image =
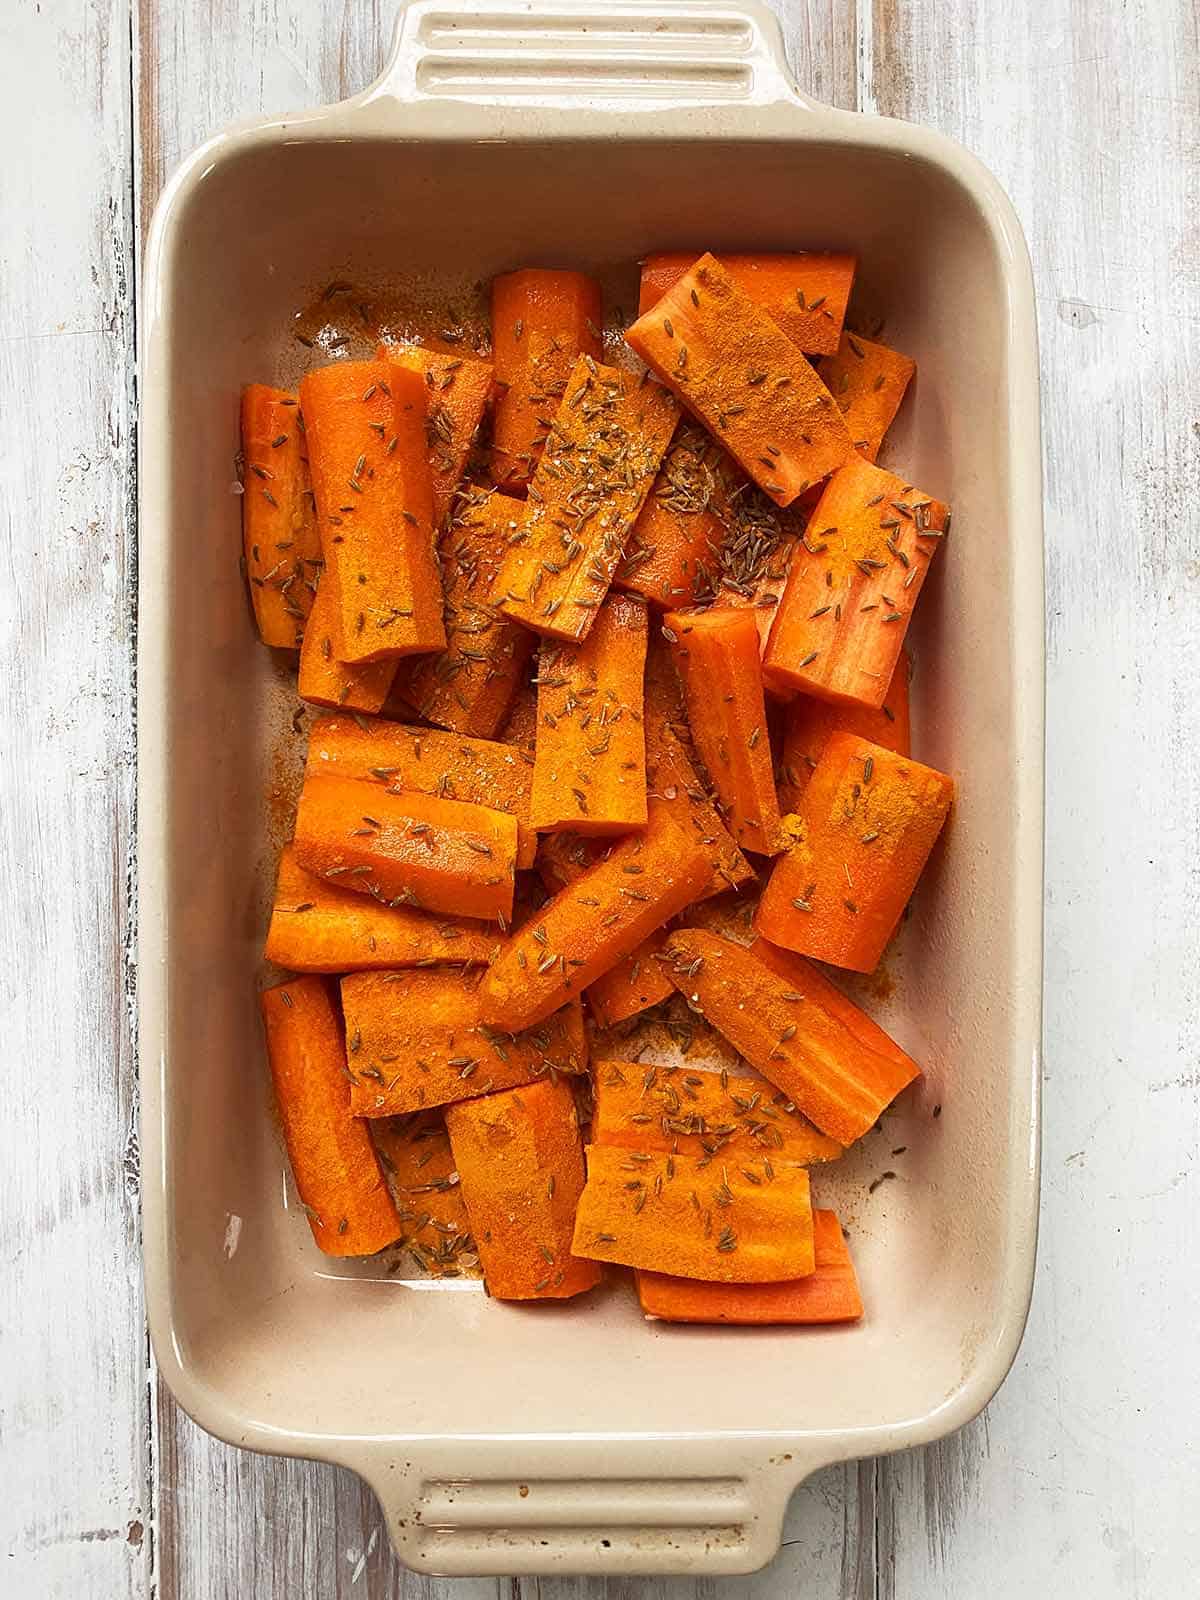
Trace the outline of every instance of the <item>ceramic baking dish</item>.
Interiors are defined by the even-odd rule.
[[[353,101],[224,133],[202,148],[167,185],[150,233],[143,302],[139,675],[140,1007],[145,1274],[153,1347],[170,1388],[204,1428],[251,1449],[337,1461],[358,1471],[379,1495],[402,1559],[442,1573],[742,1572],[772,1558],[791,1491],[822,1464],[927,1442],[963,1424],[991,1398],[1013,1360],[1027,1312],[1036,1235],[1042,900],[1042,541],[1034,304],[1025,246],[1009,202],[971,156],[927,130],[813,105],[787,76],[775,20],[752,4],[473,1],[469,6],[418,0],[402,14],[389,67]],[[491,1304],[476,1285],[407,1284],[318,1257],[289,1193],[268,1099],[254,989],[277,836],[263,822],[293,750],[294,691],[252,634],[238,570],[238,501],[231,491],[239,385],[293,370],[288,315],[332,275],[456,281],[538,261],[605,271],[655,248],[787,248],[847,245],[861,254],[861,291],[887,310],[889,340],[919,359],[919,377],[890,453],[925,490],[954,502],[955,525],[916,613],[915,740],[922,758],[961,777],[960,801],[890,966],[893,995],[870,1002],[927,1068],[886,1126],[821,1186],[849,1223],[869,1311],[859,1327],[805,1332],[688,1329],[643,1322],[628,1288],[558,1307]],[[869,1195],[867,1182],[889,1166],[898,1175]]]

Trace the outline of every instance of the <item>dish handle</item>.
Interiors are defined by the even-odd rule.
[[[408,0],[400,12],[388,65],[360,99],[365,104],[388,98],[403,102],[450,101],[573,109],[591,107],[632,112],[655,106],[687,104],[705,106],[788,103],[816,106],[798,91],[787,64],[778,19],[760,0],[639,0],[543,0],[534,7],[519,0]]]
[[[567,1440],[479,1440],[435,1461],[348,1462],[364,1473],[379,1497],[398,1556],[411,1569],[446,1576],[737,1574],[758,1570],[778,1554],[789,1497],[801,1480],[831,1460],[828,1452],[808,1458],[794,1447],[770,1453],[761,1439],[690,1440],[685,1450],[668,1439],[629,1438],[604,1441],[584,1436]],[[469,1460],[470,1476],[456,1474]]]

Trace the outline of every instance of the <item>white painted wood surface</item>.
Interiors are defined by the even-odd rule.
[[[1195,1593],[1189,1543],[1200,1501],[1200,1386],[1196,1379],[1200,971],[1197,907],[1200,632],[1191,621],[1200,585],[1200,407],[1196,400],[1200,171],[1200,44],[1192,0],[857,0],[778,0],[799,81],[825,100],[925,121],[965,141],[1008,186],[1030,234],[1042,319],[1048,534],[1048,831],[1045,1187],[1040,1265],[1030,1328],[1010,1381],[981,1420],[936,1448],[821,1474],[796,1496],[781,1557],[759,1577],[733,1582],[439,1582],[401,1572],[390,1553],[374,1501],[348,1473],[253,1457],[216,1444],[181,1416],[148,1367],[137,1264],[135,1090],[124,961],[131,810],[133,268],[146,218],[166,171],[203,136],[236,115],[312,104],[359,88],[378,70],[393,16],[382,0],[0,0],[0,303],[0,485],[2,706],[9,756],[0,769],[0,988],[9,1088],[0,1141],[5,1258],[0,1283],[0,1581],[4,1595],[84,1600],[422,1596],[422,1600],[661,1600],[966,1600],[1077,1592],[1102,1600]]]

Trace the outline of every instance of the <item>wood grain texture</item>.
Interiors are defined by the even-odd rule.
[[[0,960],[6,1082],[0,1171],[5,1264],[0,1279],[0,1586],[13,1596],[143,1596],[150,1576],[146,1347],[137,1249],[136,1083],[125,982],[132,805],[132,448],[133,354],[128,17],[120,0],[83,0],[68,7],[7,6],[0,24],[0,93],[5,139],[0,174],[0,293],[5,310],[0,346],[0,634],[6,669],[0,682],[0,717],[8,756],[0,768]]]
[[[0,1163],[8,1253],[0,1295],[0,1444],[9,1463],[0,1515],[6,1594],[104,1600],[417,1596],[428,1600],[952,1600],[1078,1591],[1105,1600],[1191,1592],[1184,1517],[1200,1503],[1198,1387],[1190,1374],[1197,1319],[1198,895],[1197,535],[1200,429],[1196,407],[1200,44],[1191,0],[1116,7],[1099,0],[777,0],[799,82],[820,99],[931,123],[972,147],[1009,188],[1031,238],[1042,320],[1048,547],[1048,817],[1045,1203],[1039,1274],[1029,1332],[1011,1379],[980,1421],[932,1449],[820,1473],[795,1497],[778,1560],[749,1580],[429,1580],[399,1569],[371,1494],[348,1472],[234,1452],[196,1429],[148,1374],[137,1255],[135,1080],[126,998],[131,769],[133,275],[147,218],[165,175],[201,139],[236,116],[315,104],[360,89],[382,64],[394,11],[380,0],[69,0],[50,6],[12,0],[0,21],[0,115],[7,138],[0,173],[0,274],[8,314],[0,343],[0,418],[0,628],[12,663],[0,692],[15,763],[0,772],[0,888],[11,911],[0,927],[11,1084]],[[21,1059],[54,1063],[51,1107]]]

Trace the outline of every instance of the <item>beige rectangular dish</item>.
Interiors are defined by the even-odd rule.
[[[358,1471],[380,1496],[401,1558],[419,1569],[453,1574],[743,1572],[771,1559],[795,1484],[823,1464],[926,1442],[959,1427],[991,1398],[1012,1362],[1027,1314],[1036,1239],[1042,904],[1042,557],[1037,369],[1031,273],[1009,202],[975,160],[941,137],[908,125],[829,110],[801,98],[785,70],[775,21],[759,6],[698,0],[415,3],[402,13],[392,60],[380,80],[354,101],[221,134],[188,160],[161,197],[148,249],[142,365],[139,701],[139,988],[146,1291],[155,1352],[172,1390],[204,1428],[247,1448],[337,1461]],[[823,1189],[849,1225],[868,1312],[859,1326],[807,1331],[693,1328],[644,1322],[628,1289],[561,1305],[495,1304],[476,1283],[407,1282],[319,1257],[289,1191],[273,1119],[254,991],[276,844],[262,820],[288,747],[294,693],[254,636],[242,590],[233,460],[239,387],[295,371],[289,315],[328,279],[458,280],[540,263],[608,274],[650,250],[853,248],[866,300],[887,310],[889,341],[917,358],[919,377],[889,450],[917,483],[954,504],[954,525],[914,624],[914,750],[959,781],[959,801],[891,965],[894,993],[874,1009],[927,1072],[889,1116],[884,1144],[867,1139]],[[872,1193],[867,1184],[903,1144],[903,1171]]]

